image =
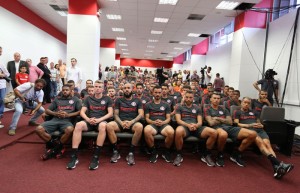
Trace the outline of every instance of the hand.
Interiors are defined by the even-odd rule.
[[[191,123],[190,125],[189,123],[188,128],[190,131],[194,131],[194,128]]]
[[[128,121],[123,121],[122,120],[121,125],[123,128],[124,129],[129,129],[128,125],[127,124]]]
[[[32,111],[28,114],[31,116],[35,114],[36,110],[34,109],[35,110],[30,110]]]

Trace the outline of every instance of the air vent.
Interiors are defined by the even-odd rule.
[[[168,55],[168,53],[162,52],[162,53],[159,54],[163,55]]]
[[[173,43],[178,44],[180,42],[178,41],[169,41],[169,43]]]
[[[251,3],[241,3],[241,4],[237,6],[234,10],[247,10],[252,8],[255,4]]]
[[[210,36],[210,34],[202,34],[198,37],[202,37],[205,38]]]
[[[188,18],[186,19],[191,20],[202,20],[205,16],[206,15],[194,14],[190,14]]]
[[[68,8],[64,7],[66,6],[61,6],[61,7],[57,5],[50,4],[51,7],[56,11],[68,11]]]

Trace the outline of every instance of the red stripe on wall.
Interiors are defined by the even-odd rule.
[[[66,44],[66,39],[67,41],[66,35],[57,29],[45,20],[40,17],[18,1],[14,0],[12,1],[4,0],[0,0],[0,6],[1,6],[7,10],[18,16],[28,22],[42,30],[57,39]]]
[[[97,2],[97,0],[69,0],[69,14],[74,14],[91,15],[97,15],[97,12],[99,8]]]
[[[193,46],[192,49],[192,55],[206,55],[207,52],[209,47],[209,38],[208,38],[204,40],[198,44]]]
[[[100,47],[107,48],[115,48],[115,40],[113,39],[100,39]]]
[[[121,54],[116,54],[115,56],[115,60],[120,60],[120,58]]]
[[[128,66],[143,67],[160,68],[162,67],[167,68],[172,68],[173,64],[173,62],[171,61],[153,60],[134,59],[128,58],[121,58],[120,61],[120,65],[123,66]]]
[[[174,57],[173,63],[179,64],[183,64],[184,60],[184,54],[182,54],[180,55],[175,58]]]

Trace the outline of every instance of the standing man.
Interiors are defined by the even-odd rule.
[[[44,79],[46,83],[45,87],[43,88],[44,94],[44,99],[43,103],[51,103],[51,96],[50,98],[51,90],[51,73],[48,67],[47,66],[48,61],[48,57],[41,57],[40,59],[40,63],[36,66],[41,69],[44,73],[42,77],[42,79]]]
[[[213,87],[216,92],[221,92],[225,85],[224,82],[224,80],[220,78],[220,74],[218,72],[216,75],[216,79],[215,77],[213,84]]]
[[[9,61],[7,64],[7,69],[10,75],[11,81],[11,83],[14,90],[18,85],[17,85],[15,77],[17,72],[19,72],[20,68],[23,66],[25,66],[27,70],[26,71],[27,74],[29,74],[29,67],[27,63],[25,61],[21,60],[19,59],[21,59],[21,55],[18,52],[14,53],[14,59],[13,61]]]
[[[59,74],[58,70],[54,67],[54,63],[52,61],[50,64],[51,81],[51,91],[50,96],[51,98],[55,98],[57,95],[57,84],[59,81]]]
[[[155,86],[153,90],[154,100],[150,102],[145,105],[145,119],[148,124],[144,130],[145,139],[150,151],[151,155],[149,161],[154,164],[157,160],[158,156],[154,142],[154,135],[161,134],[165,137],[165,151],[162,156],[168,163],[172,161],[171,156],[171,147],[173,143],[174,137],[174,129],[169,125],[171,118],[170,114],[171,110],[169,105],[161,100],[162,90],[160,86]]]
[[[128,165],[135,165],[134,156],[134,152],[135,146],[137,146],[141,138],[143,129],[143,125],[139,121],[144,115],[144,113],[140,99],[132,97],[132,86],[130,83],[126,83],[123,88],[124,92],[124,97],[116,99],[115,106],[114,115],[115,121],[109,122],[107,125],[107,131],[108,137],[113,147],[113,155],[111,158],[111,163],[116,163],[121,157],[117,148],[117,139],[116,132],[131,132],[134,134],[131,143],[129,153],[126,158]]]
[[[66,75],[66,64],[62,62],[62,59],[60,59],[58,60],[59,68],[59,75],[61,79],[63,85],[66,84],[66,79],[65,81]]]
[[[89,167],[90,170],[94,170],[98,168],[99,162],[99,158],[100,154],[104,141],[106,137],[106,130],[107,120],[113,116],[112,100],[107,96],[103,95],[104,84],[100,80],[96,80],[94,86],[94,96],[88,96],[84,101],[83,106],[80,112],[80,115],[84,120],[77,123],[75,129],[73,133],[72,146],[72,150],[71,161],[67,165],[67,169],[74,169],[78,162],[78,148],[80,143],[82,139],[82,132],[87,131],[98,131],[98,136],[96,142],[96,146]],[[88,116],[86,113],[88,110]]]
[[[212,73],[211,72],[212,68],[210,67],[209,66],[205,72],[204,83],[206,85],[209,83],[211,83]]]
[[[6,93],[6,82],[5,78],[9,77],[9,75],[10,75],[8,71],[5,67],[4,65],[0,64],[0,119],[3,117],[4,107],[5,103],[4,105],[4,100]],[[0,120],[0,127],[1,128],[5,127],[4,126]],[[2,54],[2,47],[0,47],[0,57]]]
[[[82,76],[82,72],[80,68],[78,67],[77,66],[77,60],[74,58],[72,58],[71,61],[71,67],[69,68],[67,68],[67,81],[72,80],[75,82],[75,88],[77,88],[79,92],[80,91],[82,79],[83,79]]]
[[[26,62],[29,66],[29,72],[30,70],[29,78],[29,82],[34,83],[37,79],[41,79],[44,73],[41,69],[36,66],[33,66],[32,64],[32,60],[30,59],[26,59]]]
[[[72,137],[72,133],[74,129],[71,119],[79,115],[81,107],[81,102],[78,98],[71,95],[71,90],[69,85],[64,85],[62,88],[62,96],[56,97],[46,111],[46,115],[54,116],[51,120],[43,123],[36,128],[36,132],[38,136],[46,142],[47,151],[40,157],[44,160],[47,160],[55,156],[63,150],[63,145],[68,142],[68,140]],[[57,142],[52,138],[51,133],[56,132],[54,131],[59,131],[64,134],[60,138]]]
[[[23,108],[26,107],[24,108],[32,109],[29,115],[32,116],[28,123],[29,126],[37,126],[38,124],[36,122],[39,117],[40,116],[44,113],[44,109],[42,105],[44,94],[43,90],[42,90],[46,83],[43,79],[37,79],[34,84],[29,82],[21,85],[14,89],[15,97],[16,95],[15,106],[15,111],[13,115],[12,121],[9,128],[8,135],[12,136],[16,134],[16,130],[18,122],[20,117],[23,112]]]

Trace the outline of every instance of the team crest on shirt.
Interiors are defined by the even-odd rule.
[[[101,104],[104,105],[105,103],[104,99],[103,101],[102,99]]]
[[[136,106],[136,103],[134,102],[131,103],[132,106]]]
[[[249,115],[254,115],[253,112],[249,112]]]
[[[142,100],[142,103],[145,104],[146,102],[146,100]]]
[[[177,99],[177,96],[174,96],[174,99]]]
[[[168,98],[167,103],[171,103],[171,100],[169,99]]]
[[[224,114],[223,111],[219,111],[219,114],[222,115]]]
[[[163,105],[162,107],[161,105],[160,110],[164,111],[165,109]]]
[[[192,109],[192,113],[196,113],[196,110],[194,109]]]
[[[74,104],[74,100],[69,100],[69,104]]]

